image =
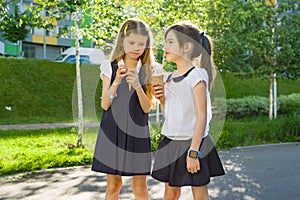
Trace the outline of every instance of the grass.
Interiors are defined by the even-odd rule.
[[[63,122],[72,122],[77,117],[72,113],[77,113],[77,98],[75,77],[76,73],[74,64],[52,62],[43,60],[0,58],[0,124],[48,123]],[[0,131],[0,176],[22,172],[26,172],[43,169],[91,164],[97,132],[97,128],[85,130],[84,137],[84,148],[73,148],[77,141],[77,131],[73,129],[39,130],[5,131]],[[266,117],[239,119],[235,120],[227,119],[223,128],[224,121],[218,119],[212,122],[211,130],[212,136],[217,139],[217,147],[221,149],[242,146],[271,143],[300,141],[299,115],[293,116],[283,116],[271,121]],[[240,98],[251,95],[269,97],[269,80],[257,78],[245,79],[229,74],[222,74],[222,79],[217,79],[215,84],[219,86],[213,93],[214,97],[223,97],[226,90],[226,98]],[[101,81],[99,81],[99,67],[90,65],[82,65],[81,72],[83,95],[84,121],[99,121],[101,113],[100,102]],[[294,93],[300,93],[300,80],[278,80],[278,95],[286,95]],[[160,127],[152,126],[151,131],[152,148],[156,149],[161,138]],[[6,107],[12,107],[10,112]]]
[[[0,124],[17,124],[40,123],[72,122],[76,116],[72,113],[77,113],[77,98],[75,78],[76,72],[74,64],[53,62],[45,60],[4,58],[0,58]],[[226,98],[241,98],[246,96],[253,95],[268,97],[269,93],[269,79],[252,78],[247,79],[229,74],[222,73],[222,79],[217,79],[215,83],[218,86],[216,91],[213,90],[213,96],[217,98],[220,93],[223,98],[226,90]],[[98,66],[88,65],[81,65],[81,77],[82,81],[84,118],[87,121],[98,121],[101,115],[100,100],[101,82],[99,76],[99,70]],[[278,95],[296,93],[300,93],[299,84],[300,86],[300,80],[278,80]],[[11,111],[4,108],[11,107]]]
[[[228,74],[230,73],[224,74],[222,72],[222,77],[224,84],[226,92],[226,97],[227,99],[232,98],[241,98],[247,96],[256,96],[269,97],[269,79],[265,78],[251,77],[253,78],[244,78],[240,76],[236,76],[233,74]],[[295,80],[283,79],[278,79],[277,81],[278,91],[278,95],[286,95],[294,93],[300,93],[300,89],[299,87],[300,83],[300,79]]]
[[[86,129],[83,136],[84,148],[73,148],[77,141],[77,133],[74,127],[69,129],[43,130],[45,129],[38,130],[4,131],[0,131],[0,176],[18,173],[51,168],[90,165],[92,162],[93,153],[97,135],[98,128]],[[226,120],[223,129],[218,127],[221,123],[217,125],[213,125],[210,133],[217,142],[216,145],[219,150],[240,146],[254,145],[271,143],[292,142],[300,142],[300,115],[295,116],[283,117],[270,121],[267,117],[251,118],[236,120]],[[160,127],[154,125],[150,127],[151,133],[152,148],[156,150],[158,142],[163,138],[160,134]],[[216,130],[220,131],[216,135]]]
[[[0,124],[14,124],[64,122],[73,122],[73,113],[76,113],[77,104],[76,103],[77,98],[75,77],[76,73],[75,64],[53,62],[44,60],[26,59],[0,58],[0,63],[0,120]],[[99,67],[92,65],[82,65],[82,84],[85,110],[84,117],[90,119],[95,120],[96,113],[97,107],[95,100],[99,95],[96,90],[99,84]],[[4,108],[11,107],[11,111]]]
[[[253,145],[274,143],[295,142],[300,142],[300,115],[281,116],[279,115],[277,119],[269,120],[268,117],[261,117],[237,119],[227,119],[221,134],[217,136],[219,140],[218,141],[217,146],[219,149],[223,149],[240,146],[246,146]]]
[[[91,164],[92,158],[92,154],[96,138],[96,130],[89,131],[84,134],[84,148],[75,148],[77,141],[77,135],[76,130],[72,129],[64,129],[50,130],[44,129],[39,130],[5,131],[0,131],[0,176],[10,174],[14,174],[20,172],[25,172],[43,169],[62,167],[77,166]]]

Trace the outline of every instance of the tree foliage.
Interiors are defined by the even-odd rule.
[[[294,78],[299,77],[299,58],[299,2],[292,0],[281,0],[277,7],[278,8],[266,6],[264,1],[256,1],[252,0],[246,1],[234,1],[232,0],[218,1],[209,0],[210,7],[208,11],[209,19],[208,30],[215,39],[216,48],[215,55],[217,65],[223,70],[251,75],[252,74],[268,75],[275,72],[282,77]],[[289,13],[287,7],[292,8]]]
[[[13,43],[15,43],[19,41],[20,40],[24,40],[26,37],[29,31],[26,26],[27,26],[27,19],[28,13],[26,12],[21,13],[19,8],[15,1],[13,2],[11,7],[11,11],[6,13],[3,17],[0,23],[0,27],[3,32],[2,36],[7,40]]]
[[[21,1],[19,0],[15,0],[11,1],[1,1],[0,16],[1,19],[0,24],[0,29],[3,33],[2,36],[7,40],[13,43],[15,43],[20,40],[24,40],[29,32],[30,28],[38,27],[39,28],[43,27],[44,28],[48,28],[52,26],[52,24],[48,23],[42,18],[41,18],[39,13],[40,11],[39,7],[28,7],[23,11],[21,11],[19,5]]]
[[[147,22],[155,33],[155,41],[154,46],[158,48],[163,48],[163,37],[165,29],[170,25],[182,20],[190,20],[199,26],[201,30],[205,30],[214,39],[215,49],[214,54],[216,63],[220,70],[250,75],[260,75],[264,76],[274,72],[281,77],[294,78],[299,78],[300,74],[299,66],[300,48],[300,29],[299,25],[300,17],[299,13],[300,5],[299,1],[295,0],[286,0],[278,1],[277,7],[265,6],[265,0],[191,0],[187,1],[183,0],[175,1],[176,0],[165,1],[161,0],[153,1],[148,0],[140,1],[125,1],[95,0],[91,1],[85,0],[68,0],[64,1],[54,0],[39,0],[42,9],[47,8],[51,15],[59,20],[73,13],[78,12],[84,16],[79,23],[81,34],[93,40],[95,44],[108,52],[112,49],[116,35],[123,21],[128,18],[137,17]],[[20,20],[17,22],[11,24],[20,24]],[[90,19],[90,23],[85,22]],[[64,30],[70,32],[67,28]]]
[[[299,78],[300,76],[300,32],[300,5],[299,1],[295,0],[285,0],[277,7],[277,18],[278,24],[275,29],[275,43],[277,48],[276,51],[276,64],[280,69],[281,67],[282,75],[290,79]]]

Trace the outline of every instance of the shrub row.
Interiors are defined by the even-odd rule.
[[[274,143],[291,142],[300,142],[300,114],[293,114],[295,115],[284,116],[280,116],[276,119],[271,120],[267,117],[259,117],[239,119],[227,119],[222,130],[217,130],[210,129],[209,135],[211,135],[215,142],[217,149],[226,149],[240,146],[244,146],[264,144]],[[155,151],[159,143],[163,137],[161,134],[161,126],[151,125],[151,140],[152,150]],[[211,123],[211,129],[213,126]]]
[[[227,120],[224,127],[222,131],[215,140],[216,142],[216,147],[219,149],[226,149],[239,146],[246,146],[253,145],[274,143],[291,142],[300,142],[300,114],[295,114],[293,115],[285,116],[281,116],[276,119],[270,120],[266,117],[246,118],[247,122],[234,119],[232,120]]]
[[[269,112],[269,99],[265,97],[255,96],[247,96],[247,97],[236,99],[228,99],[226,103],[226,116],[230,118],[235,118],[237,119],[246,117],[259,116],[267,116]],[[293,93],[295,94],[286,95],[282,95],[278,97],[277,106],[277,110],[278,114],[291,115],[295,114],[300,113],[300,93]]]

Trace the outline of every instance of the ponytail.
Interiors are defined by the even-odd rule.
[[[215,77],[216,77],[216,67],[213,60],[213,53],[212,48],[213,50],[212,40],[209,36],[204,33],[206,32],[201,32],[200,35],[201,47],[206,50],[202,52],[199,65],[199,66],[203,68],[207,71],[209,79],[209,90],[211,91]]]

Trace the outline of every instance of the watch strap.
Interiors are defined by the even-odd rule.
[[[187,153],[187,155],[188,157],[196,159],[196,158],[200,158],[202,156],[202,152],[201,151],[189,149]]]

